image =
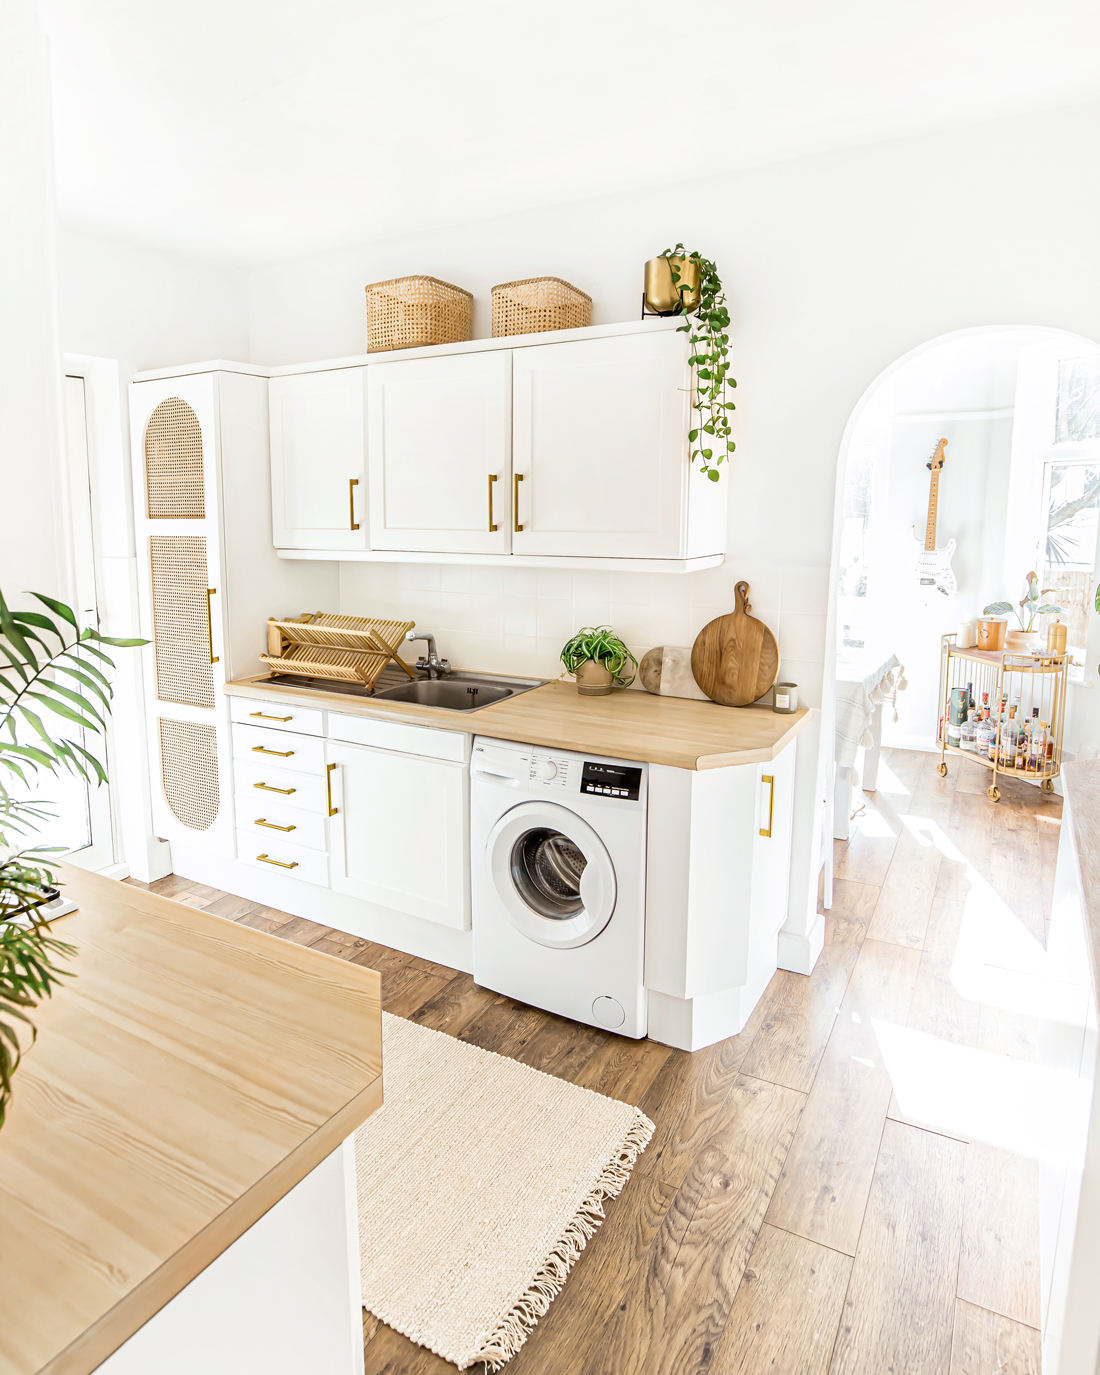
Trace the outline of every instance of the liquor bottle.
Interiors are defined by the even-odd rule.
[[[1032,710],[1032,718],[1029,732],[1028,747],[1025,768],[1030,772],[1035,772],[1037,767],[1040,731],[1039,709],[1036,705]]]
[[[1014,768],[1019,727],[1016,718],[1016,705],[1011,705],[1008,710],[1008,718],[1002,729],[1002,762],[1006,767]]]
[[[1021,718],[1018,731],[1014,766],[1016,770],[1021,771],[1025,770],[1028,745],[1028,732],[1026,719]]]
[[[990,720],[989,697],[989,693],[985,691],[982,695],[982,720]]]

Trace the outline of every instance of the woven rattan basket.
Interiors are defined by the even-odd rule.
[[[568,282],[556,277],[543,277],[500,284],[492,288],[492,336],[497,337],[587,327],[591,322],[591,298]]]
[[[465,290],[428,276],[411,276],[368,285],[365,289],[368,332],[368,352],[394,350],[470,340],[472,336],[473,295]]]

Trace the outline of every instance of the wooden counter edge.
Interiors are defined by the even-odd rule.
[[[1082,895],[1091,977],[1091,987],[1094,1010],[1100,1015],[1100,760],[1080,760],[1066,763],[1062,771],[1064,789],[1072,823],[1078,883]]]
[[[146,1278],[66,1348],[39,1369],[38,1375],[89,1375],[108,1358],[301,1181],[381,1106],[384,1097],[381,1073],[301,1145]]]
[[[799,708],[794,714],[790,726],[770,747],[699,756],[695,761],[694,768],[699,771],[757,762],[769,762],[777,758],[786,747],[808,724],[812,715],[812,708]]]

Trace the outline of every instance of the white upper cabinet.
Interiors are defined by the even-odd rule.
[[[502,350],[454,356],[389,362],[368,366],[368,443],[370,482],[370,547],[374,550],[476,554],[508,554],[510,515],[512,354]]]
[[[368,530],[364,414],[365,367],[354,367],[275,377],[269,383],[273,538],[276,548],[366,551]]]
[[[513,467],[518,506],[511,548],[514,554],[662,559],[688,558],[689,470],[686,434],[689,427],[690,383],[685,335],[664,331],[518,348],[514,356]]]

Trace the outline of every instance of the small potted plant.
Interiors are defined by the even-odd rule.
[[[607,695],[615,688],[627,688],[634,680],[638,664],[632,653],[608,626],[583,628],[566,643],[561,652],[560,658],[567,671],[576,678],[578,693],[582,695]],[[634,668],[627,676],[630,664]]]
[[[1064,608],[1055,604],[1042,602],[1045,596],[1057,589],[1040,589],[1037,573],[1033,570],[1027,574],[1027,589],[1024,597],[1016,606],[1007,601],[998,601],[985,606],[983,614],[987,616],[1015,613],[1020,623],[1020,630],[1009,630],[1004,647],[1010,652],[1027,653],[1040,646],[1040,636],[1036,626],[1036,617],[1045,614],[1064,614]]]

